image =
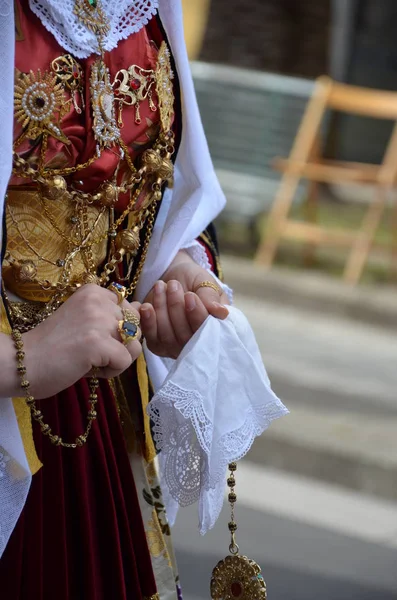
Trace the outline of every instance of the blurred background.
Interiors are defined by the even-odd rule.
[[[388,0],[184,0],[186,37],[199,104],[212,156],[229,204],[217,223],[226,281],[234,288],[236,304],[246,313],[253,327],[274,388],[292,413],[272,425],[239,466],[236,477],[238,540],[242,552],[261,564],[270,600],[397,600],[397,209],[397,138],[392,138],[397,115],[397,2]],[[186,600],[208,600],[211,569],[228,553],[227,505],[214,530],[201,539],[198,533],[196,508],[181,511],[174,533]],[[352,88],[342,88],[330,110],[324,108],[331,96],[329,79],[316,87],[316,78],[325,75]],[[351,110],[346,114],[334,109],[337,98]],[[310,101],[310,115],[301,123]],[[387,92],[373,97],[368,90]]]

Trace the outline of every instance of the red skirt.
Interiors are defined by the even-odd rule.
[[[37,425],[33,426],[37,453],[43,464],[42,469],[34,476],[25,507],[0,562],[0,581],[1,599],[9,600],[142,600],[156,594],[156,588],[135,486],[114,397],[107,382],[103,380],[98,391],[97,417],[85,446],[77,449],[66,449],[54,446],[41,433]],[[55,397],[37,402],[53,432],[71,441],[85,429],[89,390],[86,379]]]

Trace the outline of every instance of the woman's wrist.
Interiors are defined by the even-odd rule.
[[[172,272],[174,268],[180,265],[185,263],[195,265],[195,262],[189,255],[185,250],[179,250],[175,257],[161,278],[161,279],[167,283],[172,277]]]

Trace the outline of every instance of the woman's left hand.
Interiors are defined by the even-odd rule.
[[[158,356],[177,358],[184,346],[191,338],[209,315],[224,320],[228,314],[228,309],[224,305],[229,303],[227,297],[222,290],[217,291],[210,287],[198,287],[203,281],[210,281],[217,285],[215,280],[208,271],[196,264],[183,250],[177,256],[161,280],[157,282],[145,300],[140,309],[142,331],[149,349]]]

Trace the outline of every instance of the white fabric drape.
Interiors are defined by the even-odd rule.
[[[10,536],[24,504],[31,484],[31,475],[25,455],[13,405],[10,399],[0,399],[0,557]],[[0,123],[1,127],[0,146],[0,226],[2,222],[2,207],[11,170],[12,154],[13,108],[13,86],[15,37],[14,30],[14,5],[13,0],[0,0]],[[0,242],[2,234],[2,227],[0,227]],[[2,373],[0,364],[0,378]]]

